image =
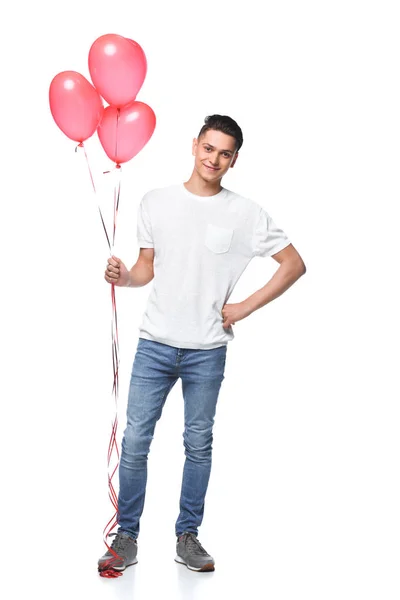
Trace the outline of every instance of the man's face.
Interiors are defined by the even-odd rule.
[[[233,167],[239,154],[235,151],[235,138],[220,131],[212,130],[208,130],[199,138],[193,140],[192,153],[195,158],[195,168],[201,178],[208,182],[212,182],[220,180],[229,168]]]

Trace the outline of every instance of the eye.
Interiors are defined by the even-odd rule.
[[[211,148],[209,147],[205,147],[206,152],[207,151],[211,150]]]
[[[230,158],[230,154],[228,153],[224,153],[224,155],[226,158]]]

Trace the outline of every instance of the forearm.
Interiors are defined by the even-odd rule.
[[[129,273],[129,277],[127,287],[141,287],[145,285],[151,281],[154,277],[153,267],[149,264],[139,261],[130,269]]]
[[[243,302],[246,306],[250,314],[256,310],[264,306],[281,295],[301,277],[305,273],[305,269],[302,263],[297,264],[290,261],[280,263],[279,267],[267,284],[250,296]]]

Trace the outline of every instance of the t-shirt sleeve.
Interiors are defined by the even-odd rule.
[[[253,252],[253,256],[269,257],[283,249],[291,243],[287,235],[282,229],[278,227],[269,214],[262,207],[260,211],[253,234],[252,244]]]
[[[153,248],[154,244],[152,235],[152,231],[150,219],[145,203],[144,198],[143,198],[139,206],[137,213],[137,239],[139,247],[148,248]]]

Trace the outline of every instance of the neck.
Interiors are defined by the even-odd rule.
[[[201,196],[212,196],[218,194],[222,188],[220,179],[216,181],[209,182],[201,178],[195,169],[188,181],[184,183],[187,190],[194,194]]]

